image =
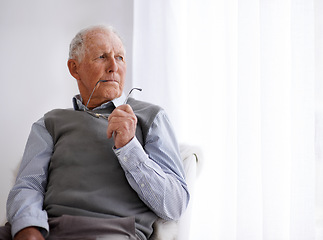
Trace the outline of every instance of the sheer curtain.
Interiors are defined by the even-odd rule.
[[[228,239],[255,240],[322,239],[320,232],[320,201],[323,195],[321,189],[319,148],[320,132],[315,132],[320,124],[319,106],[323,103],[320,79],[322,72],[322,24],[323,4],[318,0],[176,0],[134,1],[134,35],[133,84],[144,88],[139,98],[156,103],[166,108],[174,125],[179,141],[199,146],[203,152],[205,161],[196,188],[191,229],[191,239]]]

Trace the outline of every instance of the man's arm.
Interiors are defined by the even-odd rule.
[[[38,229],[39,228],[33,227],[28,227],[26,228],[25,228],[20,231],[14,236],[14,240],[45,240],[44,236],[41,233]]]
[[[33,124],[26,146],[15,185],[14,185],[9,194],[7,202],[7,218],[12,226],[12,236],[18,235],[17,233],[26,228],[32,226],[43,230],[45,233],[48,232],[48,219],[46,211],[43,210],[43,203],[47,180],[47,170],[53,148],[52,138],[45,127],[43,119],[40,119],[39,121]]]
[[[176,139],[169,120],[164,111],[162,111],[156,117],[148,133],[145,144],[144,149],[135,137],[125,146],[115,151],[120,163],[124,170],[129,183],[138,194],[143,201],[161,218],[169,220],[175,220],[179,218],[186,208],[189,200],[189,195],[184,177],[184,173]]]

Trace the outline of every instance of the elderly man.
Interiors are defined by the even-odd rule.
[[[8,224],[0,229],[0,239],[12,239],[78,239],[149,239],[153,231],[152,225],[158,217],[165,219],[178,219],[186,208],[189,200],[189,195],[185,181],[177,143],[168,119],[163,109],[154,105],[126,97],[123,92],[126,71],[125,50],[121,39],[111,27],[95,26],[79,32],[71,42],[68,66],[70,73],[77,81],[80,94],[73,98],[74,109],[58,109],[48,112],[38,121],[32,127],[15,185],[9,193],[7,205]]]

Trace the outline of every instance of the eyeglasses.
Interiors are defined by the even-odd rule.
[[[123,104],[126,104],[133,90],[143,91],[142,90],[141,88],[132,88],[129,92]]]
[[[100,117],[104,119],[108,120],[108,117],[98,113],[96,113],[88,109],[88,104],[89,104],[93,94],[96,89],[98,84],[101,82],[107,82],[107,80],[99,80],[95,85],[92,91],[85,107],[84,110],[86,112],[92,116],[97,118],[101,118]],[[130,96],[134,89],[135,90],[142,91],[142,89],[140,88],[132,88],[129,92],[123,104],[126,104]]]

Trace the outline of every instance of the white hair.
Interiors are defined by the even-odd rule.
[[[72,40],[70,44],[69,51],[69,59],[75,59],[80,62],[82,59],[84,55],[85,51],[84,46],[84,42],[86,34],[92,31],[98,30],[113,33],[121,40],[122,44],[124,42],[117,32],[112,26],[100,25],[94,25],[96,26],[91,26],[83,29],[78,32]]]

